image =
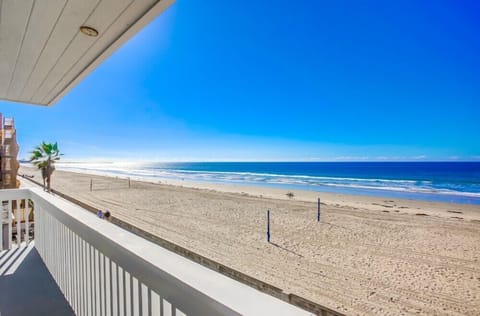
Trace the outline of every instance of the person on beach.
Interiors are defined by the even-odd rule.
[[[98,210],[97,215],[99,218],[103,218],[103,212],[100,210]]]
[[[110,220],[111,213],[108,211],[106,211],[104,215],[104,216],[107,221],[111,221]]]

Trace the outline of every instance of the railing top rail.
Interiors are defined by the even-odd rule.
[[[28,189],[3,189],[1,190],[0,191],[0,201],[4,201],[11,200],[20,199],[31,198],[31,191]]]
[[[261,292],[192,261],[97,217],[93,214],[76,205],[47,193],[37,187],[32,189],[8,190],[0,190],[0,199],[8,194],[20,197],[33,199],[37,205],[61,222],[80,237],[128,271],[135,277],[186,313],[199,315],[216,313],[234,315],[238,314],[249,315],[253,314],[262,315],[312,315],[299,308]]]

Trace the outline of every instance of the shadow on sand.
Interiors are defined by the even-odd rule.
[[[299,257],[302,257],[303,259],[304,256],[295,252],[284,247],[273,242],[270,242],[270,244],[283,250],[293,254]]]

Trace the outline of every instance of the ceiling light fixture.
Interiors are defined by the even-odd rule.
[[[87,26],[81,26],[80,29],[81,32],[86,35],[91,37],[95,37],[99,34],[97,30],[91,27]]]

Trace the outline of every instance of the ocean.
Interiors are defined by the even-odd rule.
[[[202,182],[229,183],[297,189],[336,193],[353,194],[447,202],[474,204],[480,204],[480,162],[201,162],[179,163],[127,163],[123,162],[85,163],[64,163],[58,163],[58,169],[85,172],[91,172],[119,176],[127,176],[154,179],[170,179]]]

